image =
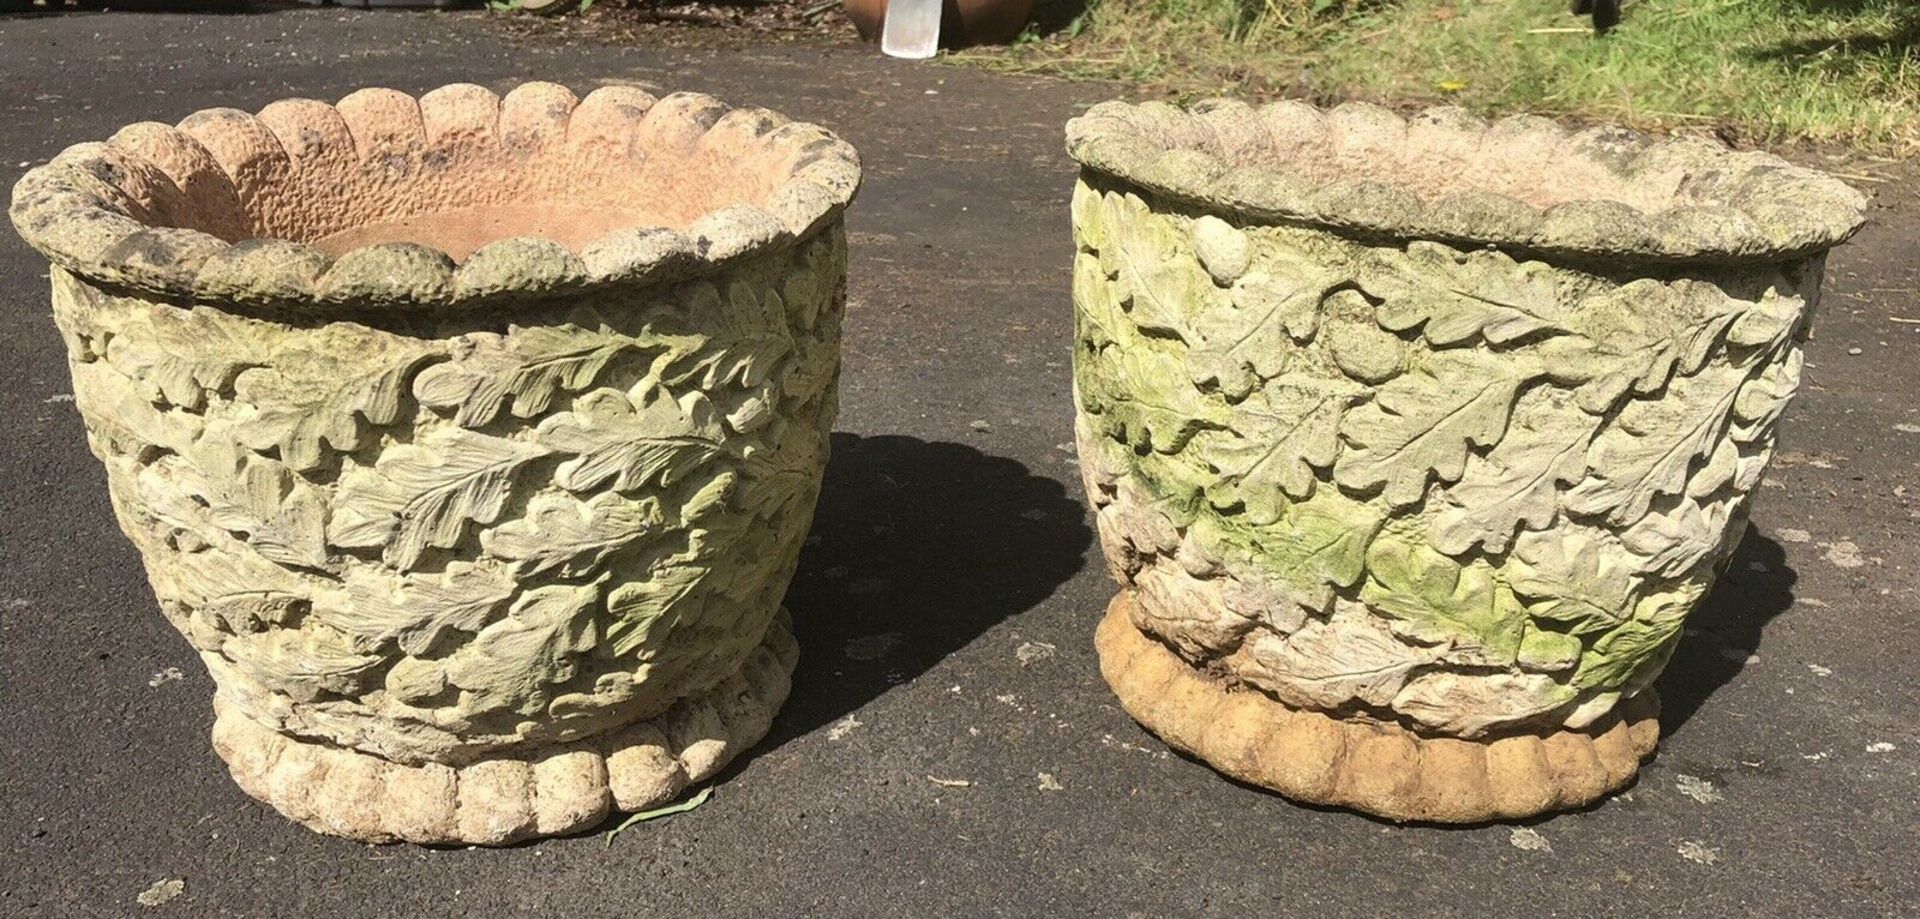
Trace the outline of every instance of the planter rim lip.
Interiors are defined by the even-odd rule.
[[[453,83],[416,96],[385,88],[360,89],[331,104],[300,98],[281,99],[252,114],[232,108],[202,109],[171,126],[149,121],[127,126],[107,141],[75,144],[24,175],[14,186],[9,215],[18,234],[57,267],[110,289],[222,308],[276,309],[318,315],[426,308],[464,309],[577,295],[604,287],[659,283],[704,275],[738,259],[789,247],[832,225],[856,196],[862,168],[854,148],[827,129],[758,107],[732,107],[702,92],[677,92],[657,97],[635,87],[607,86],[579,98],[559,84],[527,81],[502,96],[475,84]],[[342,106],[376,102],[418,106],[439,96],[485,100],[497,110],[526,93],[526,104],[560,93],[574,100],[567,117],[593,104],[604,108],[645,97],[636,124],[652,117],[687,117],[705,128],[686,155],[695,155],[710,137],[753,144],[740,155],[792,162],[759,204],[735,204],[709,210],[683,229],[654,225],[612,230],[575,252],[555,240],[517,235],[487,242],[459,263],[437,247],[407,242],[373,243],[331,256],[309,243],[265,236],[229,241],[198,230],[144,222],[114,199],[115,158],[140,155],[116,142],[131,131],[162,131],[205,152],[194,132],[272,131],[260,118],[277,107],[305,109],[296,116],[338,119]],[[235,177],[216,163],[218,176],[231,185]]]
[[[1338,231],[1408,240],[1424,239],[1569,257],[1663,263],[1729,263],[1807,256],[1843,243],[1864,223],[1867,198],[1838,179],[1760,151],[1739,151],[1705,140],[1651,136],[1611,126],[1572,131],[1543,116],[1516,115],[1489,122],[1455,106],[1432,107],[1407,117],[1371,103],[1350,102],[1325,110],[1296,100],[1252,105],[1216,98],[1185,108],[1162,102],[1104,102],[1071,120],[1066,127],[1067,151],[1083,168],[1241,222],[1302,222]],[[1334,141],[1335,132],[1377,132],[1376,138],[1404,140],[1408,129],[1447,131],[1475,143],[1541,142],[1574,155],[1605,152],[1609,158],[1712,177],[1726,192],[1703,204],[1675,195],[1673,206],[1651,211],[1602,197],[1578,198],[1543,207],[1503,193],[1468,189],[1425,198],[1402,184],[1356,171],[1328,182],[1272,165],[1237,165],[1191,141],[1194,136],[1216,138],[1227,125],[1243,131],[1249,122]]]

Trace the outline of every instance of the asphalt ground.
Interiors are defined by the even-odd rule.
[[[460,80],[504,90],[526,79],[700,90],[829,125],[861,149],[869,178],[853,211],[842,411],[814,535],[788,599],[804,651],[793,695],[767,741],[729,770],[697,811],[631,828],[609,846],[601,833],[494,851],[369,847],[308,832],[240,793],[209,746],[211,682],[156,609],[134,552],[111,521],[100,465],[87,453],[47,300],[45,263],[10,233],[0,232],[0,420],[0,834],[0,916],[354,916],[1210,915],[1893,915],[1919,912],[1920,603],[1915,594],[1919,365],[1920,269],[1920,170],[1877,164],[1862,186],[1879,198],[1870,227],[1834,256],[1803,389],[1744,543],[1660,682],[1665,739],[1632,790],[1592,809],[1520,826],[1407,827],[1286,803],[1170,753],[1126,718],[1098,679],[1090,634],[1110,594],[1070,457],[1068,162],[1061,150],[1061,123],[1118,87],[1034,81],[881,59],[866,47],[818,40],[602,43],[507,35],[484,14],[359,13],[330,9],[252,8],[237,14],[97,13],[0,17],[0,180],[126,123],[381,85],[417,92]]]

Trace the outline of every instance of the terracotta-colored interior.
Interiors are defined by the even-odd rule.
[[[772,142],[766,122],[738,118],[716,127],[716,102],[688,97],[656,101],[635,90],[597,93],[585,103],[555,85],[529,84],[503,100],[477,87],[451,87],[416,100],[385,90],[359,92],[335,106],[300,100],[273,104],[252,117],[225,109],[199,113],[174,128],[153,124],[130,127],[108,143],[115,197],[136,219],[153,224],[199,230],[230,242],[265,237],[309,243],[334,256],[367,244],[403,241],[433,246],[460,260],[491,241],[520,236],[544,237],[578,251],[612,231],[645,227],[684,230],[711,212],[736,204],[764,205],[791,173],[800,152]]]
[[[524,203],[463,208],[420,214],[360,225],[311,241],[320,251],[335,257],[356,248],[388,242],[411,242],[440,249],[458,263],[488,243],[512,237],[536,237],[554,241],[577,252],[614,230],[659,225],[661,221],[637,209],[606,207],[579,207],[556,204]]]
[[[230,186],[180,189],[162,177],[125,188],[136,216],[154,223],[200,230],[230,242],[266,236],[308,243],[336,257],[353,248],[385,242],[411,242],[442,249],[458,262],[491,241],[526,236],[550,239],[577,251],[613,231],[644,226],[683,230],[708,213],[733,204],[763,204],[775,181],[742,150],[740,159],[706,149],[662,156],[626,155],[625,151],[578,151],[571,161],[558,155],[528,159],[476,145],[447,156],[424,155],[400,167],[390,161],[301,162],[291,171],[242,170]]]

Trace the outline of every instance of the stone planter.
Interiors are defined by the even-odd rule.
[[[1460,822],[1519,817],[1588,803],[1629,782],[1658,739],[1657,708],[1650,685],[1745,528],[1748,500],[1773,449],[1776,422],[1799,381],[1802,339],[1828,251],[1860,225],[1864,199],[1837,181],[1765,155],[1597,129],[1573,134],[1533,117],[1486,124],[1453,109],[1403,119],[1379,107],[1215,104],[1188,110],[1112,103],[1070,123],[1067,146],[1084,168],[1074,196],[1077,428],[1084,476],[1112,572],[1124,587],[1097,633],[1104,674],[1130,713],[1159,736],[1231,775],[1304,801],[1339,805],[1394,819]]]
[[[814,510],[834,414],[845,252],[841,216],[860,178],[853,149],[820,128],[696,95],[604,88],[581,100],[560,86],[531,83],[501,98],[475,85],[448,86],[419,97],[367,89],[338,102],[278,101],[255,116],[225,109],[125,128],[104,144],[79,144],[20,180],[10,215],[23,236],[51,260],[54,314],[69,349],[74,391],[124,531],[139,549],[162,609],[199,652],[217,684],[214,745],[246,791],[316,830],[369,841],[499,844],[593,827],[611,811],[653,807],[712,774],[763,735],[787,692],[796,649],[780,603]]]

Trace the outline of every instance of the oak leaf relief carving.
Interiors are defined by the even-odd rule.
[[[1154,347],[1112,347],[1081,364],[1081,404],[1100,416],[1105,433],[1134,447],[1170,454],[1183,449],[1194,434],[1205,428],[1223,428],[1229,416],[1224,407],[1213,404],[1189,384],[1180,359]]]
[[[646,661],[658,656],[666,645],[675,618],[685,614],[689,599],[714,573],[709,565],[673,563],[653,568],[645,578],[616,586],[609,592],[606,652],[618,658]]]
[[[1643,568],[1650,573],[1665,577],[1678,576],[1723,549],[1730,553],[1744,533],[1744,527],[1730,527],[1736,503],[1734,499],[1701,502],[1688,497],[1665,502],[1669,507],[1657,507],[1620,533],[1621,542],[1628,550],[1644,557]]]
[[[1394,629],[1421,642],[1444,643],[1478,652],[1485,662],[1504,664],[1514,661],[1528,620],[1527,609],[1504,580],[1497,577],[1491,565],[1481,558],[1462,565],[1423,542],[1397,534],[1374,539],[1366,557],[1367,577],[1359,596],[1370,608],[1399,621]]]
[[[1109,345],[1125,345],[1139,337],[1139,332],[1126,317],[1119,303],[1120,291],[1106,276],[1097,256],[1082,251],[1076,257],[1073,293],[1076,336],[1082,348],[1096,351]]]
[[[531,418],[546,412],[560,393],[576,393],[591,387],[615,356],[638,346],[636,341],[613,332],[568,324],[515,328],[506,337],[489,336],[467,356],[427,368],[414,380],[414,394],[423,404],[440,409],[454,409],[454,422],[464,427],[480,427],[496,419],[504,408],[518,418]]]
[[[1646,675],[1658,672],[1665,664],[1678,640],[1688,606],[1683,604],[1655,616],[1635,616],[1598,638],[1582,658],[1572,680],[1574,688],[1615,691],[1625,688]]]
[[[252,409],[235,417],[235,435],[258,451],[277,451],[279,459],[295,471],[304,472],[321,467],[329,452],[351,452],[363,446],[370,428],[393,424],[400,418],[414,370],[440,355],[428,348],[393,336],[360,332],[349,326],[327,326],[274,353],[272,364],[243,371],[235,383],[237,399]]]
[[[530,578],[557,569],[560,576],[571,578],[589,576],[614,552],[636,545],[636,541],[660,532],[668,523],[658,498],[648,497],[635,501],[614,493],[603,493],[585,502],[559,494],[540,494],[531,499],[525,514],[481,533],[482,546],[493,554],[513,561],[509,571],[517,579]]]
[[[492,524],[505,507],[514,476],[524,465],[549,453],[548,449],[536,444],[485,435],[458,428],[436,428],[423,433],[415,443],[391,447],[370,467],[351,466],[342,476],[328,533],[331,542],[342,547],[381,548],[384,561],[397,568],[411,568],[429,548],[452,548],[462,539],[469,522]]]
[[[816,431],[799,425],[787,424],[770,445],[753,447],[747,454],[738,488],[740,507],[761,520],[781,520],[814,504],[826,460],[827,440]]]
[[[1341,427],[1342,438],[1349,446],[1335,467],[1335,477],[1342,486],[1363,492],[1384,486],[1384,498],[1395,508],[1416,504],[1424,498],[1431,478],[1448,484],[1462,477],[1470,450],[1492,446],[1501,440],[1521,386],[1535,375],[1527,362],[1485,351],[1460,349],[1433,353],[1415,369],[1380,386],[1374,399],[1347,412]]]
[[[256,632],[270,625],[294,621],[308,613],[315,591],[305,579],[242,547],[228,545],[202,551],[180,552],[170,567],[156,580],[156,591],[164,599],[178,600],[217,622],[223,631],[234,633]]]
[[[211,523],[245,540],[264,557],[281,564],[318,569],[325,566],[329,557],[324,538],[328,512],[323,492],[272,459],[254,454],[234,439],[225,423],[216,423],[180,457],[162,458],[148,472],[167,476],[171,489],[196,497],[206,507]]]
[[[1108,276],[1114,278],[1117,297],[1133,324],[1150,333],[1159,333],[1185,339],[1189,337],[1188,316],[1205,315],[1224,306],[1224,296],[1184,245],[1184,234],[1159,220],[1124,218],[1109,223],[1108,244],[1098,251],[1100,262]],[[1145,204],[1132,196],[1113,197],[1110,206],[1122,210],[1145,209]]]
[[[1615,537],[1607,531],[1570,522],[1551,530],[1523,532],[1515,540],[1504,571],[1515,591],[1529,602],[1529,615],[1555,623],[1574,635],[1586,635],[1607,630],[1621,623],[1631,609],[1636,570],[1613,543]]]
[[[1587,339],[1563,350],[1555,347],[1575,342],[1551,342],[1544,350],[1544,364],[1556,378],[1577,386],[1582,409],[1597,416],[1610,413],[1624,397],[1656,395],[1676,376],[1692,376],[1706,366],[1742,314],[1738,304],[1710,285],[1694,283],[1667,284],[1643,278],[1599,296],[1581,316]]]
[[[752,389],[770,381],[781,362],[794,352],[796,341],[787,321],[786,308],[778,292],[744,280],[734,280],[724,292],[707,282],[694,282],[686,287],[680,303],[671,311],[664,311],[651,317],[641,338],[659,342],[668,348],[660,378],[671,386],[691,382],[708,391],[730,384]]]
[[[376,686],[387,659],[379,655],[356,652],[347,637],[323,625],[308,623],[302,628],[274,628],[251,634],[231,636],[221,644],[220,653],[255,680],[298,701],[313,701],[322,692],[354,697]]]
[[[209,393],[228,392],[241,371],[262,364],[272,351],[264,337],[249,320],[219,315],[202,306],[187,310],[172,309],[135,312],[128,320],[131,327],[112,337],[106,344],[107,360],[142,386],[144,395],[157,405],[170,405],[197,411],[206,408]]]
[[[1318,330],[1321,300],[1344,279],[1307,258],[1277,253],[1263,262],[1261,270],[1237,281],[1229,294],[1231,309],[1218,305],[1199,313],[1193,322],[1198,340],[1187,354],[1190,375],[1198,386],[1217,385],[1231,401],[1243,397],[1261,381],[1279,376],[1297,347],[1311,340]]]
[[[1517,529],[1539,530],[1551,524],[1559,509],[1561,489],[1582,480],[1586,472],[1587,445],[1601,421],[1580,411],[1560,390],[1540,386],[1522,397],[1514,422],[1503,439],[1485,454],[1469,454],[1462,477],[1448,488],[1434,515],[1430,536],[1435,547],[1450,555],[1463,555],[1479,544],[1492,554],[1506,551]]]
[[[1726,431],[1743,376],[1724,370],[1673,379],[1663,399],[1630,401],[1592,443],[1588,452],[1589,476],[1566,494],[1566,506],[1577,513],[1604,516],[1609,523],[1625,527],[1645,516],[1656,496],[1685,493],[1693,462],[1711,457]]]
[[[445,660],[444,671],[448,683],[462,690],[462,703],[474,712],[511,711],[523,715],[537,715],[544,709],[551,685],[568,682],[577,673],[579,657],[592,650],[598,641],[599,587],[562,585],[533,588],[520,594],[506,616],[487,626]]]
[[[1383,511],[1330,488],[1317,490],[1314,499],[1291,506],[1275,525],[1247,527],[1207,513],[1194,517],[1188,525],[1203,545],[1238,547],[1226,553],[1235,557],[1245,550],[1248,562],[1259,570],[1261,580],[1285,587],[1299,605],[1323,613],[1330,609],[1336,588],[1350,588],[1359,583],[1365,572],[1368,547],[1388,519]]]
[[[1288,499],[1310,498],[1316,486],[1316,471],[1331,468],[1338,454],[1340,422],[1347,407],[1359,399],[1363,388],[1345,381],[1301,374],[1269,380],[1259,397],[1250,399],[1235,408],[1231,425],[1224,431],[1206,433],[1196,447],[1221,477],[1208,491],[1216,507],[1240,505],[1254,524],[1272,523],[1282,516]]]
[[[358,650],[371,653],[392,641],[409,656],[426,655],[453,633],[477,633],[489,623],[514,594],[515,582],[494,568],[455,561],[442,572],[398,575],[375,568],[361,567],[348,570],[345,580],[348,602],[334,606],[323,603],[316,606],[314,616],[354,638]]]
[[[709,462],[727,454],[725,434],[706,395],[696,392],[677,399],[664,389],[652,389],[637,409],[625,394],[609,390],[596,391],[577,400],[572,411],[558,413],[541,422],[535,438],[547,450],[573,456],[557,468],[555,481],[575,493],[594,490],[609,482],[617,491],[632,491],[656,482],[667,487],[688,477]]]
[[[1480,251],[1463,254],[1436,243],[1415,241],[1404,251],[1378,249],[1359,283],[1379,304],[1376,315],[1381,326],[1396,333],[1416,330],[1437,349],[1466,344],[1477,337],[1492,345],[1504,345],[1532,335],[1563,334],[1566,305],[1549,265],[1536,262],[1518,264],[1500,252]]]
[[[136,457],[155,447],[176,453],[188,450],[204,429],[205,421],[201,416],[176,409],[156,408],[138,384],[104,361],[70,364],[76,401],[85,408],[89,439],[99,452]]]

